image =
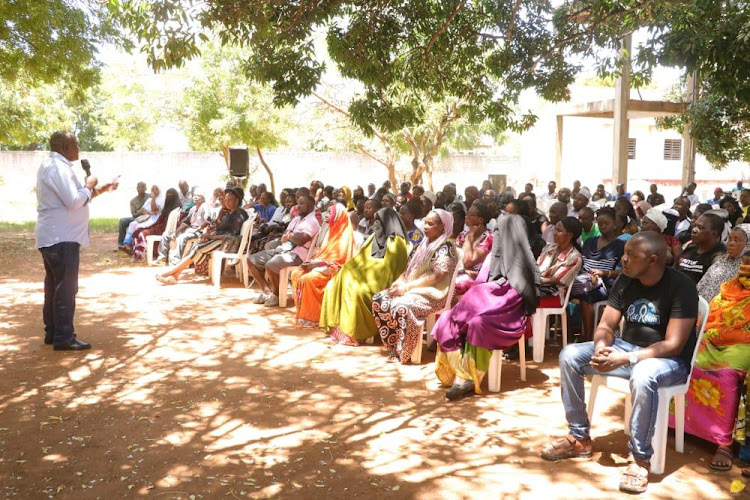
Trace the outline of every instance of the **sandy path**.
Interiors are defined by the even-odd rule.
[[[544,365],[529,364],[528,381],[521,383],[516,362],[504,363],[502,392],[447,404],[432,372],[432,355],[427,353],[422,366],[402,366],[386,363],[378,345],[356,348],[333,346],[318,331],[293,328],[293,310],[270,310],[248,303],[250,294],[230,278],[220,291],[198,278],[168,288],[153,281],[154,269],[132,264],[111,250],[115,237],[95,235],[93,246],[83,254],[76,320],[78,335],[95,346],[87,353],[59,353],[43,345],[41,317],[41,262],[29,234],[0,233],[0,255],[4,255],[0,290],[0,494],[9,498],[116,498],[144,496],[163,499],[298,497],[305,498],[614,498],[627,447],[622,427],[622,401],[603,390],[594,427],[596,453],[593,460],[551,464],[537,457],[548,436],[565,432],[555,357],[559,347],[549,346]],[[688,436],[685,455],[675,454],[671,438],[666,475],[653,478],[647,498],[728,498],[730,481],[741,478],[737,467],[727,473],[708,472],[712,446]]]

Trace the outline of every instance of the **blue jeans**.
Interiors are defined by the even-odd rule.
[[[78,289],[78,277],[80,244],[73,242],[62,242],[51,246],[40,249],[45,268],[43,319],[45,327],[45,337],[55,344],[65,344],[74,338],[73,320],[75,311],[75,299]]]
[[[594,352],[594,342],[586,342],[578,344],[571,344],[564,348],[559,357],[561,376],[562,398],[571,435],[578,440],[589,440],[590,423],[588,419],[584,389],[584,377],[588,375],[599,375],[620,377],[630,380],[632,411],[630,423],[631,437],[629,444],[630,451],[634,458],[648,463],[653,453],[651,443],[656,424],[658,405],[658,388],[685,383],[689,372],[689,365],[679,357],[645,359],[632,366],[626,365],[607,373],[599,373],[589,364]],[[615,338],[612,348],[618,351],[625,352],[637,351],[641,348],[619,338]]]

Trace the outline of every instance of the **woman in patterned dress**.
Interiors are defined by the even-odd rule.
[[[436,208],[425,217],[424,238],[420,244],[412,253],[406,271],[387,289],[373,295],[372,311],[378,331],[388,352],[390,360],[399,360],[403,365],[410,361],[414,349],[421,348],[421,338],[424,322],[428,315],[444,308],[457,260],[455,247],[448,239],[452,234],[453,219],[450,213]]]

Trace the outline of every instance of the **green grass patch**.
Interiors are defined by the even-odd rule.
[[[92,232],[105,233],[116,233],[119,228],[119,218],[96,218],[90,220],[90,229]],[[36,221],[31,221],[21,222],[17,223],[0,221],[0,232],[33,232],[35,227]]]

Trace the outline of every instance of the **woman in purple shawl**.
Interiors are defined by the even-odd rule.
[[[446,394],[447,399],[454,400],[473,393],[481,394],[480,383],[488,369],[492,350],[504,349],[517,343],[526,330],[528,316],[534,313],[539,303],[540,272],[530,247],[525,223],[522,217],[517,215],[506,215],[500,218],[494,231],[491,258],[487,259],[477,279],[477,284],[467,292],[451,311],[440,316],[433,330],[432,334],[438,344],[435,366],[436,375],[445,387],[450,387]]]

